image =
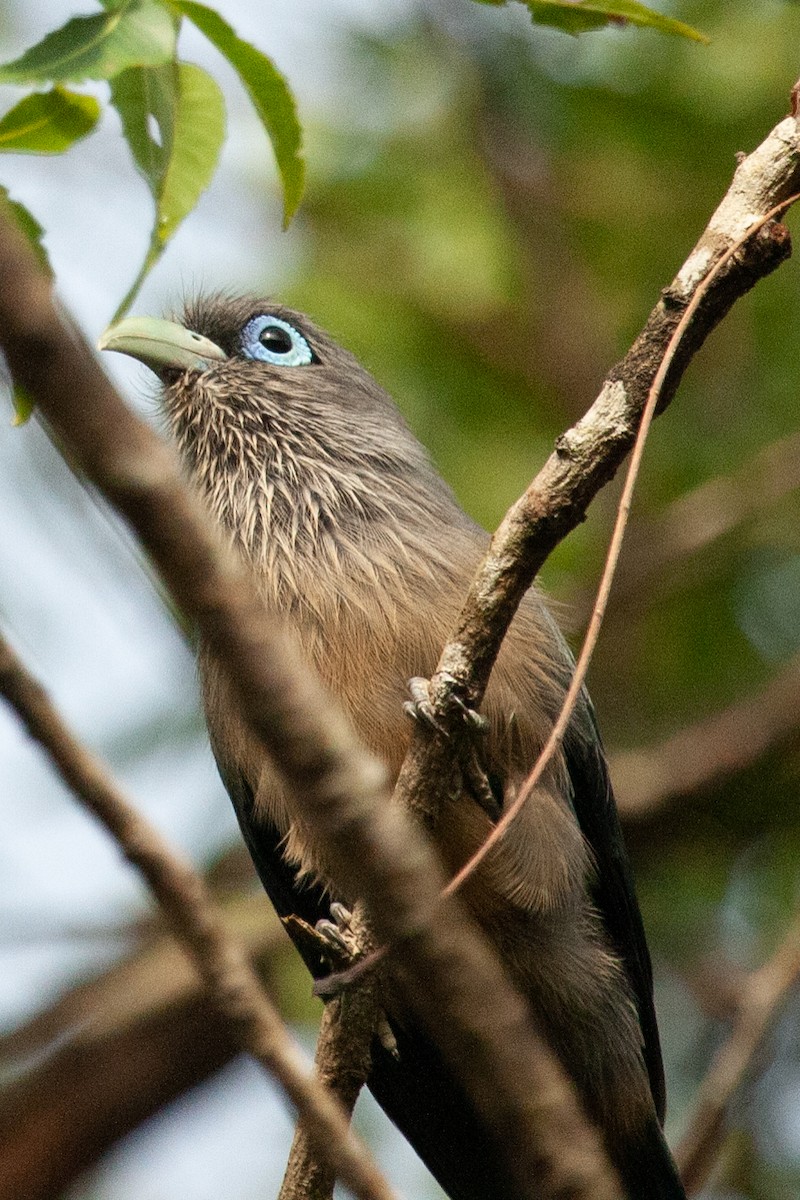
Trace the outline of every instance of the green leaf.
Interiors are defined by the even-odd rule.
[[[0,184],[0,195],[7,205],[17,224],[28,240],[41,266],[52,279],[53,273],[43,242],[44,229],[26,207],[19,202],[11,198],[6,188]]]
[[[147,182],[153,196],[158,199],[162,180],[172,153],[175,121],[179,100],[179,68],[175,62],[156,67],[135,67],[122,72],[111,81],[111,101],[121,117],[124,135],[139,170]],[[153,133],[151,126],[153,120],[157,128],[158,136]]]
[[[61,153],[87,134],[95,127],[100,114],[100,105],[94,97],[81,95],[57,87],[48,92],[31,94],[23,99],[0,119],[0,151],[48,154]]]
[[[191,210],[213,177],[225,133],[225,113],[223,96],[216,82],[202,69],[192,64],[178,63],[171,83],[167,71],[154,76],[148,71],[140,78],[122,79],[122,87],[114,87],[114,102],[121,112],[124,131],[137,165],[147,181],[155,200],[155,219],[149,247],[140,272],[114,315],[115,322],[127,311],[147,275],[159,259],[168,241]],[[148,130],[148,115],[155,116],[161,132],[160,145]]]
[[[52,33],[13,62],[0,66],[0,81],[9,83],[78,82],[88,79],[109,79],[130,66],[153,66],[169,61],[175,54],[176,22],[171,12],[157,0],[129,0],[113,9],[96,15],[74,18]]]
[[[12,426],[17,427],[26,424],[32,415],[35,408],[35,404],[28,392],[19,385],[15,385],[13,392],[13,399],[14,415],[11,422]]]
[[[272,143],[284,193],[284,228],[289,223],[302,197],[305,179],[305,166],[301,153],[302,134],[293,97],[286,81],[268,57],[251,45],[238,37],[230,25],[212,9],[194,0],[173,0],[175,8],[193,22],[228,60],[237,72],[254,105]]]
[[[193,208],[213,177],[225,135],[225,109],[223,95],[215,80],[205,71],[195,65],[180,63],[178,69],[178,104],[175,116],[171,154],[167,163],[160,189],[158,224],[158,238],[162,245],[173,235],[178,226]]]
[[[630,24],[653,28],[661,32],[678,35],[700,42],[706,43],[710,40],[703,34],[684,23],[665,16],[634,0],[522,0],[530,12],[534,22],[555,27],[572,34],[577,34],[611,24]],[[507,0],[478,0],[478,2],[498,6],[504,4]]]

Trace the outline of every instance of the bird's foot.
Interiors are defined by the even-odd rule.
[[[315,925],[315,931],[329,947],[335,951],[338,958],[345,956],[352,963],[359,955],[360,951],[355,937],[351,929],[352,919],[352,912],[339,902],[332,902],[330,906],[331,919],[319,919]]]
[[[445,738],[450,738],[450,733],[445,722],[437,716],[430,698],[430,681],[423,677],[412,677],[408,682],[409,700],[404,703],[403,710],[409,717]],[[452,686],[448,690],[446,701],[466,731],[472,736],[485,734],[488,729],[488,722],[481,714],[463,702]],[[450,683],[455,684],[456,680],[449,676],[442,676]]]
[[[457,759],[465,788],[494,823],[502,813],[502,795],[498,797],[484,765],[483,742],[488,732],[488,721],[484,716],[466,704],[458,695],[454,686],[448,688],[445,702],[456,716],[450,728],[437,716],[430,698],[430,681],[422,677],[412,677],[407,685],[411,699],[404,704],[404,712],[424,727],[448,740],[452,738],[451,729],[457,733]],[[456,680],[444,675],[446,682],[455,685]]]
[[[346,973],[364,956],[354,936],[349,930],[351,915],[344,905],[335,902],[330,905],[331,920],[321,919],[313,926],[300,917],[294,914],[282,918],[282,922],[296,944],[305,946],[310,951],[327,961],[336,973]]]
[[[430,681],[423,677],[412,677],[408,682],[408,691],[411,698],[403,703],[403,712],[417,723],[423,726],[430,732],[436,733],[446,739],[450,737],[446,728],[436,717],[430,698]]]

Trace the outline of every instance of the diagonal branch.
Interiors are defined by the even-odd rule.
[[[626,357],[611,370],[594,404],[575,426],[559,437],[555,450],[522,497],[511,507],[499,526],[467,596],[457,626],[440,659],[429,691],[438,719],[445,724],[454,716],[454,695],[471,707],[479,706],[502,639],[522,597],[553,547],[584,518],[588,503],[616,471],[633,445],[649,392],[681,316],[701,282],[755,222],[800,190],[800,136],[794,116],[784,119],[755,151],[740,162],[729,190],[694,249],[659,302]],[[772,220],[742,247],[714,280],[680,344],[662,389],[658,412],[667,407],[691,358],[736,300],[785,260],[791,250],[786,228]],[[416,731],[398,783],[399,794],[417,811],[434,816],[438,809],[437,779],[445,779],[446,746]]]
[[[456,629],[443,651],[428,692],[440,729],[458,728],[464,707],[479,707],[500,645],[522,597],[553,547],[584,518],[586,506],[636,445],[598,597],[575,675],[553,730],[517,800],[485,842],[448,885],[448,893],[455,892],[508,827],[567,726],[602,620],[619,553],[639,462],[651,419],[667,407],[693,354],[738,298],[786,259],[792,250],[788,232],[775,218],[797,200],[800,187],[800,132],[794,115],[781,122],[754,152],[740,161],[729,190],[696,245],[624,359],[611,370],[594,404],[575,426],[559,437],[555,450],[521,498],[509,510],[497,530],[465,600]],[[397,782],[396,798],[425,822],[435,824],[449,786],[451,753],[447,738],[433,738],[417,726]],[[382,948],[349,970],[328,978],[326,991],[351,982],[383,958]]]
[[[345,1115],[328,1092],[309,1075],[304,1059],[262,987],[243,950],[229,933],[201,878],[190,866],[177,857],[144,818],[126,800],[97,759],[78,742],[62,720],[39,683],[29,673],[5,641],[0,638],[0,693],[21,719],[31,737],[41,745],[71,790],[111,833],[130,862],[142,873],[179,940],[191,957],[217,1007],[236,1032],[241,1044],[273,1074],[302,1115],[316,1150],[363,1200],[391,1200],[393,1193],[378,1172],[367,1151],[351,1131]]]
[[[657,746],[617,753],[612,760],[621,817],[631,824],[645,822],[662,813],[677,800],[709,788],[726,777],[741,772],[784,739],[797,732],[800,707],[800,656],[796,656],[759,692],[678,731]]]
[[[513,803],[509,806],[484,842],[448,884],[448,892],[455,892],[486,857],[492,847],[499,842],[524,806],[566,733],[585,680],[600,633],[628,522],[635,487],[652,421],[662,396],[666,379],[695,316],[714,281],[747,240],[786,207],[800,198],[798,194],[793,195],[758,219],[753,227],[728,248],[699,284],[672,335],[650,388],[635,440],[612,535],[592,615],[561,709],[539,754]]]
[[[0,1040],[0,1072],[5,1080],[0,1096],[0,1200],[50,1200],[61,1195],[118,1140],[241,1053],[230,1024],[208,999],[186,954],[172,936],[161,931],[97,978],[71,989],[52,1006]],[[225,923],[255,961],[259,974],[273,975],[289,946],[278,921],[265,920],[264,898],[255,894],[234,899],[222,908]]]
[[[778,1019],[790,993],[800,978],[800,915],[798,915],[774,955],[760,968],[751,974],[744,983],[730,1036],[719,1050],[704,1080],[686,1133],[677,1149],[676,1156],[687,1191],[699,1191],[704,1185],[724,1135],[724,1118],[732,1100],[752,1072],[760,1047]]]

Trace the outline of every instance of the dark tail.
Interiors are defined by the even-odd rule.
[[[432,1044],[417,1026],[393,1026],[398,1054],[391,1053],[377,1039],[373,1045],[373,1067],[367,1084],[384,1111],[408,1140],[451,1200],[517,1200],[517,1193],[499,1153],[476,1116],[469,1101]],[[280,916],[297,915],[313,925],[320,917],[329,917],[329,896],[318,886],[298,884],[295,870],[283,859],[280,833],[267,823],[253,818],[251,793],[240,777],[222,776],[234,802],[246,842],[263,883]],[[613,1155],[631,1200],[686,1200],[678,1176],[654,1114],[652,1127],[643,1139]],[[330,969],[307,944],[297,944],[311,973],[318,978]]]
[[[613,1156],[625,1188],[628,1200],[686,1200],[686,1193],[661,1128],[654,1114],[652,1121],[643,1134],[623,1148],[623,1153]]]

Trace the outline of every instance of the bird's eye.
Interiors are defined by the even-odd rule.
[[[307,341],[292,325],[278,317],[264,314],[253,318],[244,326],[241,336],[242,353],[246,357],[267,362],[274,365],[291,367],[309,365],[314,359],[313,353]]]

